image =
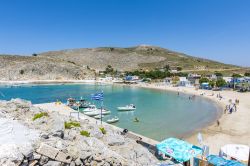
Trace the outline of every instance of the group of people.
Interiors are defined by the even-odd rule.
[[[231,99],[230,98],[229,103],[231,104],[226,105],[226,107],[224,112],[225,114],[228,110],[229,114],[232,114],[232,112],[236,112],[237,110],[237,104],[239,104],[239,99],[235,99],[235,101],[233,104]]]

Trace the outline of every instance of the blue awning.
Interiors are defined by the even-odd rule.
[[[209,155],[207,158],[208,162],[216,166],[245,166],[245,165],[237,161],[231,160],[227,160],[223,158],[216,155]]]
[[[185,141],[174,138],[169,138],[156,145],[156,147],[158,151],[167,155],[174,158],[176,160],[180,162],[184,162],[189,160],[193,157],[198,156],[196,155],[202,154],[202,149],[189,143],[185,142]]]

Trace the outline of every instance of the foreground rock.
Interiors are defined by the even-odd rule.
[[[33,134],[31,138],[27,137],[24,137],[25,141],[21,143],[16,140],[15,139],[6,143],[7,141],[3,139],[12,134],[0,127],[1,136],[0,143],[0,165],[16,165],[27,165],[32,166],[36,165],[55,166],[59,166],[63,165],[74,166],[86,165],[93,166],[120,166],[125,165],[129,166],[138,165],[156,165],[159,161],[144,147],[136,143],[136,141],[123,136],[116,130],[108,126],[104,126],[106,133],[103,134],[99,128],[100,126],[91,123],[87,121],[79,121],[80,125],[76,127],[72,126],[65,129],[64,123],[76,121],[76,119],[70,119],[69,117],[60,115],[56,112],[48,112],[48,116],[44,116],[34,119],[34,115],[45,111],[33,106],[30,102],[18,99],[13,99],[10,101],[0,101],[0,118],[14,122],[9,124],[10,125],[16,124],[23,126],[22,130]],[[80,134],[82,130],[89,132],[89,137]],[[7,123],[5,127],[9,127]]]

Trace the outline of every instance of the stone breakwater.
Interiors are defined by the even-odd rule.
[[[0,101],[0,123],[5,124],[0,129],[1,133],[0,146],[0,165],[13,166],[21,165],[36,166],[34,165],[57,166],[79,166],[83,165],[100,166],[120,166],[125,165],[129,166],[152,165],[157,165],[159,162],[153,154],[149,152],[149,150],[141,145],[136,143],[136,141],[123,135],[117,130],[108,125],[100,126],[88,120],[80,120],[78,121],[72,117],[60,114],[57,112],[48,112],[32,105],[29,101],[18,99],[13,99],[9,101]],[[64,122],[75,122],[79,125],[67,127]],[[43,112],[46,112],[45,116],[37,116]],[[86,131],[89,135],[81,134],[81,131]],[[101,127],[105,128],[105,133],[99,128]]]

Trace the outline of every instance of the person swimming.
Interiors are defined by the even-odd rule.
[[[139,120],[136,116],[134,119],[134,122],[139,122]]]

